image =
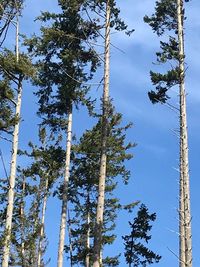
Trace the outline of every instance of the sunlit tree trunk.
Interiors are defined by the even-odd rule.
[[[109,98],[109,87],[110,65],[110,16],[111,14],[110,1],[108,0],[106,4],[106,21],[105,28],[106,26],[105,33],[105,47],[104,80],[103,103],[102,126],[102,145],[101,149],[100,170],[98,196],[97,210],[96,219],[96,227],[94,237],[94,256],[93,254],[94,262],[93,267],[97,267],[101,266],[102,259],[101,258],[102,242],[102,238],[103,216],[104,210],[105,188],[106,171],[107,151],[107,143],[108,121]]]
[[[8,199],[6,218],[5,231],[5,240],[3,250],[3,254],[2,267],[8,267],[9,261],[10,248],[11,236],[12,221],[13,213],[14,193],[15,189],[16,169],[17,161],[17,157],[18,145],[19,137],[20,115],[21,111],[22,93],[22,80],[19,76],[18,85],[18,90],[16,109],[16,117],[18,118],[18,122],[16,124],[14,128],[13,136],[12,149],[11,161],[10,174],[9,182]],[[18,19],[17,17],[16,30],[16,60],[18,63],[19,59],[19,26]]]
[[[189,177],[189,173],[188,152],[188,135],[187,128],[186,105],[185,79],[184,46],[184,34],[183,29],[184,15],[183,0],[177,0],[177,13],[178,31],[179,53],[180,80],[180,141],[182,150],[180,159],[181,173],[181,179],[184,181],[179,184],[183,187],[182,188],[183,193],[182,194],[183,199],[181,200],[185,203],[181,203],[181,207],[184,207],[184,219],[185,221],[184,226],[185,240],[185,244],[180,246],[184,249],[185,247],[185,256],[183,258],[182,251],[179,259],[184,258],[185,261],[185,265],[179,265],[182,267],[192,267],[192,246],[191,223],[190,199]],[[180,232],[180,237],[184,243],[183,237]]]
[[[71,106],[68,117],[67,134],[66,156],[65,163],[65,171],[63,187],[62,202],[61,220],[60,225],[59,243],[58,250],[58,254],[57,267],[62,267],[63,265],[63,256],[65,240],[66,225],[67,213],[67,202],[68,186],[70,174],[70,156],[71,152],[72,134],[72,108]]]

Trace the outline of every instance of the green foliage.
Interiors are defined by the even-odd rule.
[[[160,41],[160,45],[161,51],[156,53],[158,63],[165,64],[169,62],[172,68],[165,73],[167,74],[162,74],[150,71],[150,73],[152,84],[156,86],[155,91],[152,90],[148,92],[149,98],[153,104],[158,103],[162,104],[167,102],[170,98],[168,94],[170,88],[180,83],[181,78],[180,76],[179,63],[182,58],[180,57],[179,52],[178,36],[177,35],[178,31],[177,12],[177,0],[160,0],[156,1],[155,12],[151,17],[147,16],[144,17],[144,21],[149,24],[154,32],[159,36],[166,34],[169,36],[167,42]],[[182,14],[183,20],[185,19],[184,15],[184,11],[182,7]]]
[[[149,235],[149,231],[150,231],[152,227],[151,222],[155,221],[156,217],[156,213],[150,214],[149,215],[147,207],[143,203],[140,207],[136,218],[134,218],[133,223],[129,222],[130,228],[131,226],[131,231],[130,235],[126,235],[122,237],[124,241],[125,251],[124,256],[125,254],[126,262],[129,267],[133,266],[134,267],[142,266],[145,267],[150,264],[157,263],[160,261],[161,257],[146,247],[146,244],[150,241],[151,237],[151,235]]]
[[[34,36],[32,39],[26,41],[27,45],[29,45],[29,51],[39,58],[36,64],[38,71],[38,76],[34,83],[40,87],[37,93],[39,100],[39,114],[43,116],[44,122],[54,128],[65,128],[64,119],[73,105],[85,104],[90,106],[92,104],[89,98],[85,97],[90,87],[86,86],[87,81],[91,79],[99,64],[98,58],[95,51],[87,44],[90,40],[95,40],[96,36],[96,26],[95,22],[85,20],[81,15],[81,1],[80,5],[75,5],[74,1],[62,2],[64,1],[59,1],[62,11],[63,12],[59,14],[44,12],[38,19],[48,24],[48,26],[41,28],[41,37]],[[49,26],[49,21],[52,24]]]
[[[13,84],[19,86],[23,79],[28,79],[31,77],[33,77],[35,72],[32,66],[31,61],[27,55],[23,54],[19,54],[19,61],[17,62],[15,54],[11,51],[5,48],[0,55],[0,75],[1,79],[0,84],[0,130],[8,133],[12,133],[14,125],[18,122],[19,118],[15,115],[15,111],[17,94],[16,90],[13,89]]]
[[[14,93],[11,87],[10,81],[6,78],[0,81],[0,131],[12,133],[12,127],[14,126],[17,121],[17,117],[15,116],[13,108],[14,108],[12,102],[14,98]]]
[[[175,0],[158,0],[160,1],[156,1],[155,12],[151,17],[146,16],[144,17],[144,21],[149,24],[152,28],[153,31],[157,33],[158,36],[162,35],[167,30],[169,31],[174,30],[174,32],[177,28],[177,20],[176,16],[177,8],[177,1]]]
[[[0,55],[0,74],[4,77],[11,80],[12,81],[17,81],[27,79],[34,76],[35,72],[30,59],[27,55],[23,53],[19,55],[19,59],[17,62],[16,55],[16,54],[11,51],[7,49],[5,49]]]

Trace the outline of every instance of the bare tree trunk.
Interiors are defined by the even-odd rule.
[[[185,203],[181,203],[181,207],[184,207],[184,216],[185,224],[184,222],[185,241],[185,245],[183,245],[183,239],[181,246],[185,248],[185,254],[183,258],[183,252],[180,252],[180,260],[182,257],[185,261],[185,264],[179,266],[184,267],[192,267],[192,246],[191,223],[190,199],[189,177],[189,173],[188,150],[188,138],[187,127],[186,104],[185,80],[184,46],[184,34],[183,29],[184,15],[183,0],[177,0],[177,11],[178,31],[179,53],[180,80],[180,141],[182,150],[180,157],[181,174],[181,179],[184,181],[179,184],[183,187],[182,188],[183,199],[181,200]],[[184,237],[180,235],[180,240]]]
[[[16,169],[17,159],[18,143],[19,137],[20,115],[21,111],[22,93],[22,82],[21,78],[19,78],[18,85],[18,92],[16,108],[16,117],[18,118],[18,122],[16,124],[14,128],[13,138],[12,149],[11,163],[10,172],[9,184],[8,197],[7,212],[6,216],[5,233],[6,234],[4,243],[3,254],[2,267],[8,267],[9,261],[10,248],[11,236],[12,221],[13,213],[14,193],[15,189]],[[18,43],[19,35],[19,25],[18,20],[17,18],[16,31],[16,59],[18,63],[19,57],[19,47]]]
[[[105,190],[106,171],[107,151],[107,142],[108,120],[109,98],[109,87],[110,65],[110,14],[111,16],[110,0],[107,0],[106,7],[106,19],[105,42],[105,49],[104,82],[103,103],[102,126],[102,142],[101,149],[100,170],[98,196],[97,210],[96,219],[96,226],[94,238],[94,253],[93,258],[94,260],[93,267],[97,267],[101,266],[102,258],[101,252],[102,248],[102,239],[103,217],[104,210]]]
[[[58,254],[57,267],[62,267],[63,265],[63,257],[65,238],[66,227],[67,211],[67,201],[68,187],[70,172],[70,156],[71,152],[72,132],[72,107],[71,105],[68,117],[67,136],[66,154],[65,167],[65,173],[63,187],[62,207],[61,216],[60,230],[59,241]]]
[[[180,139],[180,168],[180,173],[179,192],[179,267],[185,267],[185,213],[184,196],[185,196],[184,189],[183,173],[182,162],[182,142]]]
[[[41,267],[42,255],[42,244],[44,237],[44,230],[45,218],[46,210],[48,195],[48,184],[49,182],[48,177],[47,175],[45,186],[45,192],[43,202],[42,208],[41,225],[39,237],[38,250],[38,256],[37,263],[37,267]]]

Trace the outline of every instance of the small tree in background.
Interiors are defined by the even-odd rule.
[[[140,266],[145,267],[148,265],[159,262],[161,258],[162,257],[157,254],[156,254],[151,250],[146,247],[151,238],[151,236],[149,233],[152,227],[151,222],[155,221],[156,217],[156,213],[149,214],[147,207],[143,204],[142,204],[139,209],[137,216],[133,221],[132,224],[130,221],[129,223],[131,230],[131,231],[130,235],[126,235],[122,237],[124,241],[125,251],[124,256],[125,254],[126,262],[129,267],[138,267]]]

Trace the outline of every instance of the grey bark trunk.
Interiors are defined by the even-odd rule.
[[[106,19],[105,42],[105,47],[104,80],[103,103],[102,126],[102,141],[101,150],[100,169],[98,195],[97,211],[96,218],[96,228],[94,238],[94,253],[93,258],[94,260],[93,267],[100,267],[102,264],[102,252],[101,254],[102,246],[102,239],[103,217],[104,210],[105,190],[106,171],[107,151],[107,140],[108,120],[109,98],[109,87],[110,65],[110,18],[111,12],[110,5],[110,1],[108,0],[106,4]]]
[[[3,252],[2,267],[8,267],[9,261],[10,248],[11,236],[12,221],[13,213],[14,193],[15,189],[16,169],[17,159],[18,143],[19,137],[20,115],[21,111],[22,93],[22,81],[19,77],[18,90],[18,94],[17,98],[16,111],[15,113],[18,119],[18,121],[15,126],[14,129],[13,135],[12,152],[11,159],[10,176],[9,181],[8,200],[6,218],[5,228],[5,232],[6,234],[4,243]],[[19,26],[18,19],[17,17],[16,32],[16,59],[18,63],[19,57],[19,47],[18,43],[19,35]]]
[[[67,136],[66,154],[65,165],[65,173],[63,187],[62,209],[61,213],[61,217],[60,230],[59,239],[58,254],[57,267],[62,267],[63,265],[63,257],[65,238],[66,227],[67,211],[67,201],[68,187],[70,172],[70,156],[71,152],[72,132],[72,108],[71,106],[68,117]]]
[[[180,80],[180,141],[182,150],[180,154],[181,178],[183,180],[180,184],[182,187],[182,198],[183,203],[181,203],[181,207],[184,207],[184,225],[180,228],[184,227],[183,234],[185,234],[185,238],[183,241],[183,236],[180,235],[181,248],[185,248],[185,254],[184,251],[180,251],[180,259],[185,259],[185,266],[180,260],[180,267],[192,267],[192,245],[191,222],[190,197],[189,176],[189,172],[188,149],[188,138],[187,127],[186,104],[185,79],[184,44],[184,34],[183,29],[184,15],[183,0],[177,0],[177,11],[178,31],[179,53]]]

